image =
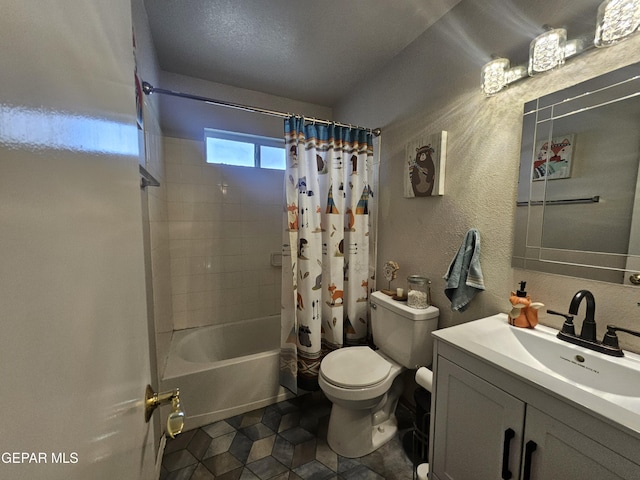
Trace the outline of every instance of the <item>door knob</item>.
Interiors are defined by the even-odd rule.
[[[172,438],[181,433],[184,427],[184,422],[185,414],[181,406],[179,395],[179,389],[175,389],[164,393],[155,393],[150,385],[147,385],[145,395],[145,421],[148,423],[154,411],[160,404],[171,403],[172,407],[167,419],[166,430],[169,436]]]

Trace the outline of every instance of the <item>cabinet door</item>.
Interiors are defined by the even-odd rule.
[[[523,402],[443,358],[439,356],[437,367],[434,419],[434,450],[431,469],[440,480],[489,480],[517,478],[520,465],[525,406]]]
[[[551,417],[528,405],[526,419],[523,469],[521,479],[526,480],[543,480],[552,479],[573,480],[596,479],[601,480],[640,479],[640,467],[610,449]]]

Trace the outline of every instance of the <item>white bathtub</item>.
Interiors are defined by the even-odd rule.
[[[161,384],[161,392],[179,387],[181,402],[186,414],[185,430],[191,429],[269,405],[293,396],[279,384],[280,322],[280,316],[272,316],[220,325],[174,331],[172,338],[164,374]]]

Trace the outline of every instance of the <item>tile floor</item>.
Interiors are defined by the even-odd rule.
[[[411,436],[414,414],[400,403],[397,410],[399,431],[394,439],[373,453],[357,459],[349,459],[337,455],[327,446],[326,435],[331,404],[320,391],[292,399],[183,433],[175,439],[167,442],[162,464],[161,480],[237,480],[272,479],[276,480],[371,479],[410,480],[413,476],[412,461],[403,449],[403,439],[406,434],[405,443]]]

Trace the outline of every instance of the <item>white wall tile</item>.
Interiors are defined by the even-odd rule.
[[[224,323],[254,316],[262,316],[273,313],[275,307],[279,310],[280,270],[270,266],[270,253],[281,251],[283,172],[254,170],[237,167],[206,164],[204,158],[204,142],[165,138],[163,143],[167,160],[166,173],[168,180],[167,186],[168,250],[171,257],[170,267],[174,306],[174,328],[183,328]]]

